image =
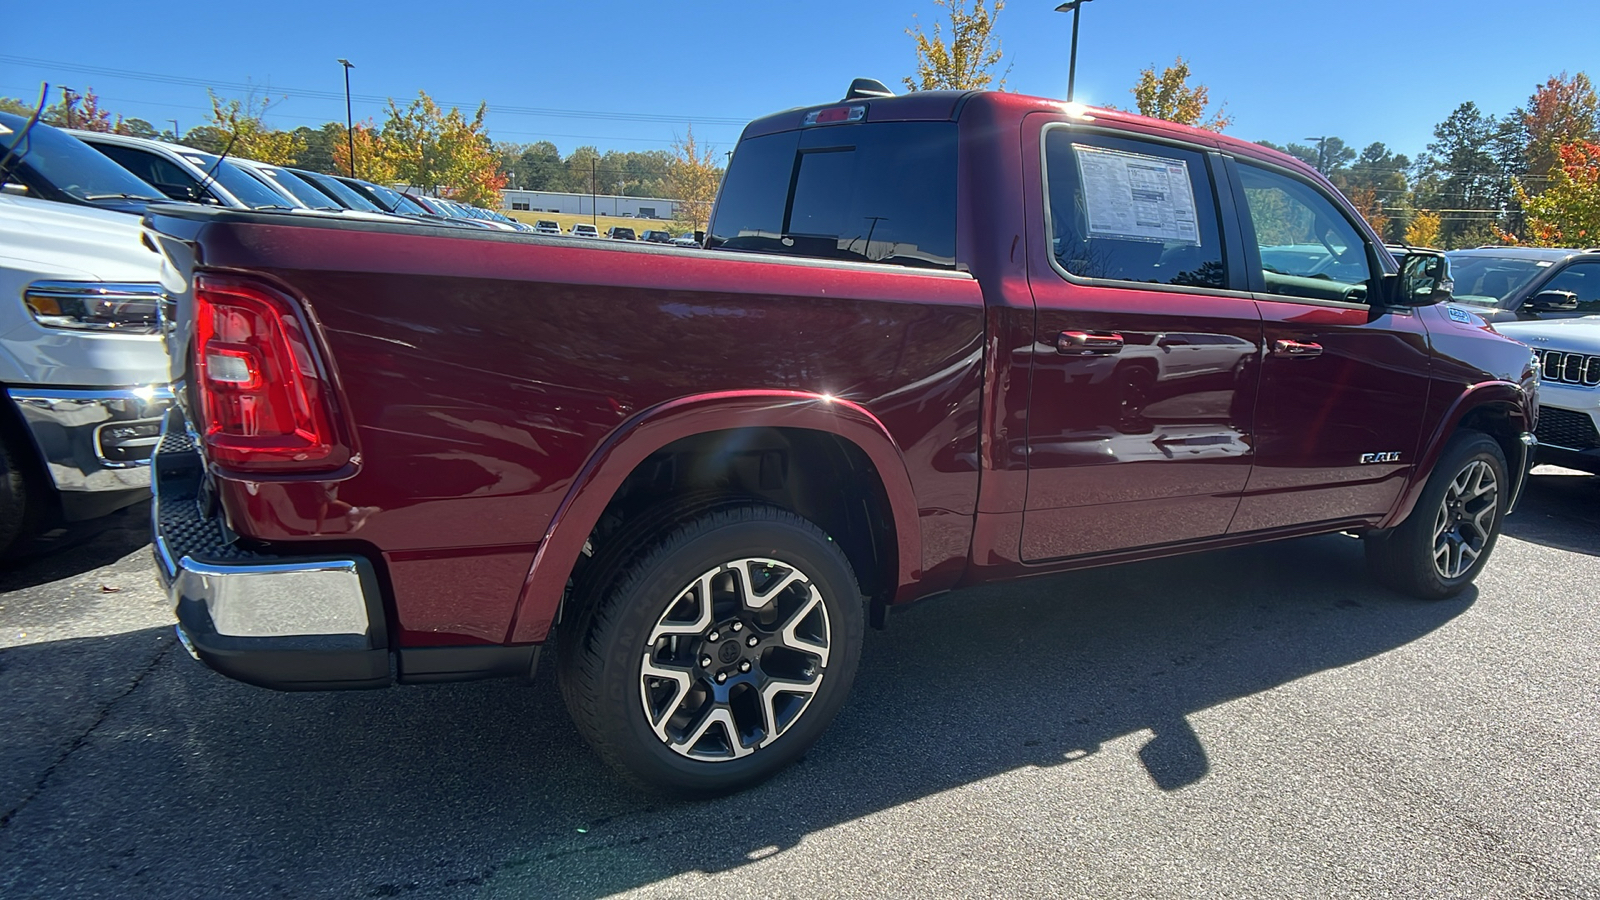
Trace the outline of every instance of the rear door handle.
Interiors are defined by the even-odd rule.
[[[1115,354],[1123,350],[1124,340],[1121,334],[1074,331],[1067,331],[1059,334],[1057,341],[1058,352],[1068,355],[1084,356],[1107,355]]]
[[[1304,342],[1289,340],[1276,340],[1274,344],[1273,355],[1279,358],[1308,358],[1320,355],[1323,349],[1320,344],[1313,342]]]

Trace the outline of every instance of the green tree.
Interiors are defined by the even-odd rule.
[[[184,145],[212,153],[221,153],[230,143],[231,133],[213,125],[201,125],[190,129],[182,136],[180,142]]]
[[[258,98],[252,94],[242,99],[224,99],[208,89],[212,112],[209,124],[228,136],[224,144],[230,155],[276,165],[295,165],[298,154],[305,148],[304,140],[295,133],[272,129],[264,124],[263,117],[272,103],[267,97]]]
[[[26,117],[31,117],[35,109],[35,105],[16,98],[0,96],[0,112],[9,113]]]
[[[469,120],[456,106],[444,112],[426,92],[419,91],[417,99],[402,110],[391,98],[380,141],[375,150],[381,161],[391,166],[397,179],[418,188],[446,193],[464,202],[487,207],[498,207],[505,180],[499,171],[498,161],[484,124],[488,106],[482,102]]]
[[[668,181],[671,196],[679,201],[675,218],[684,225],[695,230],[702,230],[707,227],[710,212],[720,186],[723,171],[715,164],[717,155],[714,147],[708,146],[702,148],[698,145],[690,127],[683,138],[675,138],[673,145],[674,157]]]
[[[530,190],[560,191],[570,189],[565,168],[558,148],[550,141],[539,141],[522,148],[515,161],[518,186]]]
[[[915,75],[904,77],[903,82],[908,90],[985,90],[994,82],[993,70],[1003,58],[1000,40],[994,34],[994,26],[1005,5],[1004,0],[995,0],[991,9],[979,0],[969,9],[965,0],[934,0],[935,5],[944,10],[948,18],[949,42],[945,40],[945,24],[935,20],[931,36],[924,32],[914,16],[914,26],[905,32],[913,38],[916,55]],[[994,86],[1003,91],[1009,67]]]
[[[1218,132],[1222,131],[1232,123],[1232,117],[1225,114],[1225,104],[1221,104],[1208,118],[1209,90],[1205,85],[1188,86],[1188,81],[1192,73],[1188,64],[1181,56],[1176,58],[1175,63],[1157,74],[1153,65],[1143,70],[1131,92],[1135,98],[1137,110],[1140,114]]]
[[[344,124],[330,121],[315,129],[305,126],[297,127],[293,133],[303,146],[297,155],[296,166],[315,172],[333,174],[347,174],[349,170],[338,168],[333,154],[336,148],[346,143],[346,129]]]
[[[1434,139],[1419,162],[1420,174],[1416,201],[1420,206],[1440,212],[1440,240],[1446,249],[1467,246],[1494,239],[1501,211],[1500,168],[1491,150],[1498,125],[1495,117],[1484,115],[1471,101],[1462,104],[1434,128]]]

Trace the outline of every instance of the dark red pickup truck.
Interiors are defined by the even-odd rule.
[[[169,262],[166,326],[178,399],[156,459],[156,554],[190,652],[232,678],[281,689],[353,688],[531,673],[541,647],[553,639],[562,691],[581,731],[607,760],[637,781],[684,793],[726,792],[771,775],[815,741],[842,704],[856,669],[863,630],[894,606],[957,587],[1137,559],[1337,531],[1363,534],[1377,578],[1430,599],[1456,594],[1480,572],[1527,473],[1537,404],[1531,353],[1448,303],[1435,256],[1393,257],[1343,198],[1308,167],[1256,145],[1136,116],[1009,94],[932,92],[896,97],[854,90],[843,102],[767,116],[744,130],[701,250],[198,209],[152,211],[146,228]]]

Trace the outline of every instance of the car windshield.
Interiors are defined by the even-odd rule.
[[[1518,292],[1553,264],[1547,260],[1459,254],[1447,254],[1450,261],[1450,272],[1455,285],[1453,292],[1454,300],[1475,305],[1495,307]]]
[[[333,177],[317,173],[296,170],[295,174],[313,186],[321,190],[348,208],[371,212],[382,211],[375,203]]]
[[[210,173],[215,181],[247,207],[258,209],[283,208],[292,208],[281,195],[230,161],[206,152],[186,149],[181,155],[204,173]]]
[[[386,211],[391,211],[411,215],[434,215],[420,203],[401,193],[385,186],[367,182],[361,182],[367,189],[375,194],[380,204],[386,207]]]
[[[253,168],[253,171],[267,179],[312,209],[341,209],[336,202],[292,173],[282,169],[270,167]]]
[[[22,133],[28,120],[16,115],[0,114],[0,156],[22,137],[9,166],[15,166],[18,159],[40,179],[79,200],[92,203],[102,199],[144,199],[161,202],[166,199],[161,193],[119,165],[70,135],[39,122],[23,137]],[[10,172],[0,172],[0,184],[13,180]]]

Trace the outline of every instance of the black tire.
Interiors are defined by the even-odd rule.
[[[1469,431],[1458,434],[1444,450],[1411,514],[1403,523],[1390,531],[1367,535],[1364,541],[1368,568],[1373,577],[1392,589],[1423,599],[1434,600],[1452,597],[1472,583],[1489,558],[1499,534],[1511,488],[1505,456],[1499,444],[1485,433]],[[1485,484],[1485,475],[1493,478],[1493,495],[1465,496]],[[1461,486],[1463,479],[1469,484],[1464,491]]]
[[[578,730],[608,764],[640,786],[682,796],[715,796],[754,786],[796,760],[820,737],[844,703],[857,668],[864,629],[863,601],[850,564],[838,545],[813,524],[785,510],[763,504],[743,503],[698,514],[638,544],[639,551],[584,581],[599,587],[558,638],[558,672],[565,701]],[[753,608],[743,585],[771,591]],[[783,690],[784,685],[807,685],[800,693]],[[702,591],[708,590],[711,603],[702,611]]]
[[[8,441],[4,433],[0,431],[0,559],[9,559],[25,546],[38,529],[40,523],[44,499],[33,479],[23,466],[23,459]]]

